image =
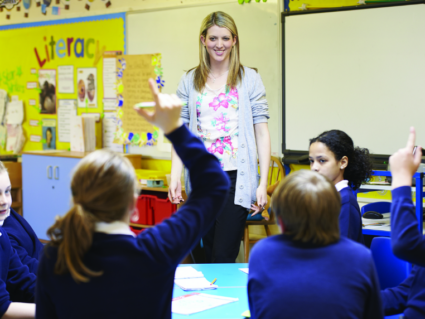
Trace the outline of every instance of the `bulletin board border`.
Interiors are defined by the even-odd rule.
[[[117,13],[101,15],[73,18],[62,19],[46,21],[42,21],[25,23],[8,25],[0,26],[0,31],[28,28],[59,25],[77,23],[98,21],[107,20],[117,19],[122,18],[123,20],[124,36],[124,54],[126,54],[126,47],[127,49],[126,40],[126,34],[127,36],[126,27],[126,13],[124,12],[122,13]]]

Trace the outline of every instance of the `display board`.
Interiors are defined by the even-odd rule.
[[[26,139],[24,150],[59,149],[66,150],[70,148],[69,138],[70,118],[72,114],[94,113],[98,115],[97,133],[99,137],[97,147],[102,147],[101,119],[104,111],[104,79],[102,58],[105,51],[120,51],[125,54],[125,13],[98,16],[14,25],[0,27],[0,42],[2,46],[0,53],[0,88],[6,91],[10,97],[14,96],[24,103],[24,120],[22,125]]]
[[[237,1],[230,3],[212,4],[182,8],[165,9],[156,11],[132,12],[127,15],[128,44],[127,49],[128,54],[146,54],[161,53],[164,85],[161,92],[168,93],[175,93],[180,79],[184,72],[198,65],[199,61],[199,32],[202,21],[209,13],[216,11],[223,11],[231,15],[236,23],[239,33],[241,56],[241,61],[245,66],[257,67],[266,88],[270,114],[269,126],[272,142],[272,151],[280,153],[281,146],[281,115],[281,104],[280,100],[281,84],[279,32],[280,28],[279,15],[277,0],[270,0],[266,2],[239,5]],[[169,148],[161,148],[157,146],[145,146],[140,148],[130,145],[130,152],[139,152],[145,155],[157,158],[170,158]]]
[[[285,99],[284,108],[285,116],[283,136],[288,150],[308,150],[309,140],[326,130],[335,129],[343,130],[352,137],[356,145],[368,148],[372,154],[391,154],[401,147],[405,145],[410,126],[415,126],[418,132],[417,143],[425,146],[425,131],[423,123],[425,116],[425,4],[414,4],[401,6],[383,7],[357,10],[299,14],[283,16]]]

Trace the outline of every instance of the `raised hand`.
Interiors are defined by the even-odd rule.
[[[411,127],[406,147],[399,150],[390,157],[390,164],[392,175],[392,188],[396,188],[402,186],[412,186],[412,176],[417,170],[421,162],[422,150],[420,146],[416,148],[415,155],[413,152],[415,145],[415,139],[416,135],[414,127]]]
[[[153,79],[149,79],[149,84],[155,104],[155,108],[153,112],[147,111],[141,108],[135,107],[134,108],[138,114],[145,118],[147,121],[163,130],[165,134],[170,133],[182,125],[182,121],[180,117],[181,112],[182,104],[181,100],[174,94],[170,95],[160,93],[157,87],[156,83]]]

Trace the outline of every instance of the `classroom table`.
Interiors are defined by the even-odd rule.
[[[238,268],[248,268],[248,264],[244,263],[234,263],[232,264],[189,264],[181,265],[182,267],[191,266],[195,269],[202,272],[207,280],[211,281],[217,278],[216,284],[218,288],[213,290],[193,291],[184,291],[179,287],[175,285],[173,292],[173,297],[177,297],[195,292],[235,298],[239,298],[239,301],[234,302],[191,315],[184,315],[172,313],[172,318],[175,319],[181,318],[200,319],[213,319],[217,318],[226,319],[239,319],[244,318],[241,314],[249,309],[247,291],[247,285],[248,275],[240,270]]]

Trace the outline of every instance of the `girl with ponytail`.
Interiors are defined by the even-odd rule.
[[[220,211],[229,186],[229,182],[216,157],[208,153],[202,142],[189,131],[180,119],[181,102],[176,95],[159,94],[155,81],[149,80],[156,105],[153,113],[138,109],[138,113],[155,126],[160,127],[172,143],[181,160],[191,173],[191,182],[194,188],[186,204],[174,215],[160,224],[144,231],[136,237],[129,229],[130,216],[138,213],[136,208],[137,192],[135,172],[129,161],[120,155],[106,150],[98,150],[83,158],[77,166],[71,182],[73,206],[66,215],[58,218],[53,226],[48,231],[51,240],[40,259],[36,291],[36,318],[134,318],[142,316],[148,318],[171,318],[171,300],[173,292],[174,274],[177,266],[193,246],[208,230]]]
[[[362,183],[370,177],[372,169],[372,164],[369,155],[368,149],[355,147],[353,141],[345,132],[338,130],[331,130],[324,132],[318,136],[310,140],[309,158],[311,170],[314,170],[327,177],[334,183],[341,196],[340,229],[341,235],[345,236],[357,242],[363,243],[362,227],[360,209],[357,200],[352,191],[358,189]]]

